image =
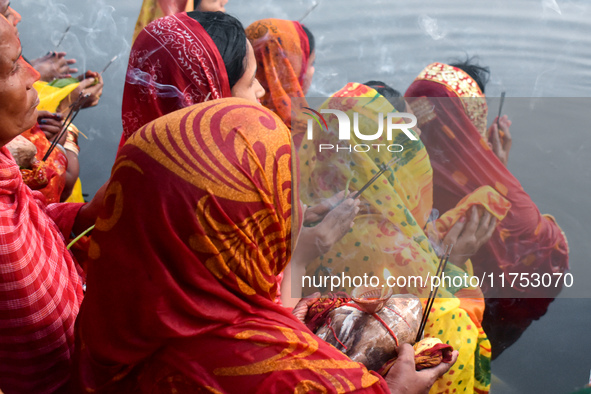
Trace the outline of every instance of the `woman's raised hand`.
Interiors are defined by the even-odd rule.
[[[337,204],[345,198],[345,191],[342,191],[327,199],[323,200],[320,204],[307,208],[304,217],[304,225],[307,225],[319,222],[325,217],[327,213],[331,211]]]
[[[507,167],[508,158],[512,143],[512,138],[510,132],[510,127],[512,123],[508,118],[507,115],[503,115],[499,120],[500,132],[497,126],[497,119],[496,117],[489,129],[489,139],[492,146],[492,150],[502,163]]]
[[[458,267],[462,267],[468,259],[478,251],[491,237],[496,227],[497,219],[484,209],[479,210],[475,205],[470,208],[468,218],[464,217],[454,224],[443,239],[443,244],[446,245],[454,244],[453,249],[449,260]]]
[[[69,78],[74,73],[78,72],[78,68],[71,68],[71,65],[76,63],[76,59],[65,59],[66,53],[64,52],[51,52],[43,56],[32,61],[31,64],[40,74],[40,78],[42,81],[49,82],[58,78]]]
[[[327,213],[319,224],[314,227],[317,241],[316,245],[320,254],[324,254],[330,250],[334,244],[338,242],[353,226],[355,217],[359,211],[360,199],[345,198],[341,203]],[[340,192],[337,196],[341,194]]]
[[[308,219],[308,223],[314,223],[318,218],[323,217],[320,223],[312,227],[302,227],[291,261],[297,261],[296,265],[305,264],[315,259],[329,251],[335,243],[339,241],[351,228],[355,217],[359,211],[359,199],[346,198],[340,202],[336,199],[335,207],[320,215],[317,213],[310,214],[309,211],[314,208],[307,208],[304,213],[304,217]],[[344,191],[332,197],[344,196]],[[328,202],[326,206],[330,206],[333,203]],[[321,211],[319,208],[317,212]]]
[[[101,96],[104,84],[102,77],[98,72],[88,71],[83,75],[79,75],[80,84],[65,98],[59,104],[57,111],[63,113],[69,110],[70,106],[76,103],[80,103],[80,108],[86,108],[98,105]]]

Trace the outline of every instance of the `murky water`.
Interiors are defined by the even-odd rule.
[[[499,96],[501,91],[507,90],[506,112],[513,120],[512,132],[514,140],[509,167],[544,213],[553,214],[568,236],[571,252],[571,268],[576,282],[583,288],[591,278],[591,268],[588,264],[591,212],[587,199],[591,191],[590,153],[591,135],[585,117],[591,100],[539,102],[538,107],[546,117],[537,119],[529,110],[536,102],[514,97],[591,97],[591,4],[583,0],[511,0],[475,1],[325,0],[303,21],[316,35],[317,47],[316,77],[310,95],[325,96],[351,81],[382,80],[403,92],[425,65],[435,61],[448,61],[478,54],[481,64],[491,67],[492,77],[486,91],[488,96]],[[100,71],[113,55],[122,54],[105,74],[105,91],[99,107],[81,112],[76,123],[90,139],[82,142],[82,178],[85,190],[92,195],[108,178],[121,132],[120,107],[129,44],[141,0],[114,1],[65,0],[61,3],[44,0],[16,0],[11,3],[24,16],[20,27],[25,57],[34,58],[54,49],[69,21],[73,26],[60,48],[79,60],[80,67]],[[493,393],[567,393],[587,382],[589,378],[591,343],[586,336],[591,322],[591,302],[588,298],[556,300],[542,319],[531,326],[519,341],[493,363]],[[299,19],[313,3],[307,0],[271,0],[249,1],[231,0],[226,9],[245,24],[267,17]]]

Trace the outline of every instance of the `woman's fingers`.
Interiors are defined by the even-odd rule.
[[[460,218],[457,222],[456,222],[448,232],[444,238],[443,244],[453,244],[457,243],[457,241],[464,228],[466,223],[465,221],[465,217]]]
[[[483,244],[484,243],[488,242],[488,241],[492,236],[496,228],[497,222],[497,221],[496,217],[493,217],[490,221],[489,226],[485,235],[483,238],[484,240]]]
[[[47,111],[38,111],[38,123],[40,128],[44,133],[48,139],[52,139],[55,135],[61,131],[62,125],[62,115],[58,113],[54,113]]]
[[[493,151],[498,158],[502,150],[502,145],[500,139],[499,131],[496,123],[495,121],[491,127],[491,133],[490,137]]]
[[[508,118],[506,115],[503,117],[505,122],[501,123],[501,127],[505,135],[504,134],[503,141],[503,151],[504,149],[506,155],[508,156],[510,150],[512,145],[512,137],[510,131],[510,127],[512,123]]]
[[[461,235],[466,234],[468,235],[476,233],[480,220],[480,216],[478,210],[475,205],[470,208],[470,215],[464,230]]]
[[[441,363],[436,367],[424,369],[418,372],[418,374],[422,374],[433,382],[432,385],[438,379],[450,370],[457,360],[459,353],[457,350],[454,350],[452,354],[452,360],[448,363]]]
[[[484,236],[488,230],[490,222],[492,216],[489,212],[485,210],[480,219],[477,231],[476,232],[477,237],[479,238]]]

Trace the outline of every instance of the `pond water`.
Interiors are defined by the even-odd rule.
[[[546,315],[532,325],[516,343],[493,362],[493,393],[569,393],[589,380],[591,342],[585,337],[591,324],[591,302],[585,290],[591,277],[591,269],[588,265],[589,244],[584,231],[590,231],[591,213],[587,199],[591,191],[589,114],[591,91],[591,4],[583,0],[497,0],[482,2],[467,1],[325,0],[303,21],[316,36],[317,57],[315,78],[310,96],[326,96],[351,81],[382,80],[403,92],[425,65],[435,61],[447,62],[475,55],[493,72],[485,93],[490,97],[498,97],[503,90],[507,92],[505,111],[513,121],[513,143],[509,167],[544,213],[552,213],[567,235],[571,252],[570,265],[579,291],[567,291],[551,305]],[[121,99],[130,41],[141,1],[41,0],[16,0],[11,5],[24,16],[20,29],[25,57],[34,58],[54,49],[69,22],[73,26],[59,48],[78,60],[80,68],[100,71],[115,54],[121,55],[105,74],[105,90],[99,106],[82,112],[75,123],[90,138],[82,143],[81,176],[85,192],[91,196],[108,178],[121,133]],[[230,0],[226,10],[241,20],[245,26],[258,19],[272,17],[297,20],[313,5],[310,0],[261,0],[257,2]]]

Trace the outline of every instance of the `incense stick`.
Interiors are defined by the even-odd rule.
[[[501,94],[500,102],[499,111],[497,119],[497,129],[500,130],[500,126],[499,123],[501,115],[505,97],[506,92],[504,90]]]
[[[425,305],[425,311],[422,316],[420,323],[416,341],[414,342],[418,342],[420,339],[420,335],[422,331],[422,328],[426,319],[427,314],[426,311],[434,292],[434,288],[430,292]],[[443,262],[447,253],[448,247],[450,246],[446,245],[443,253],[441,256],[435,276],[438,277],[440,276],[442,265],[443,267]]]
[[[429,315],[431,311],[434,301],[436,297],[439,286],[437,286],[432,294],[429,298],[427,302],[425,311],[423,316],[422,323],[417,334],[416,342],[420,341],[427,323]],[[445,257],[440,267],[441,269],[439,274],[436,276],[440,277],[440,275],[444,273],[451,251],[451,246],[448,253],[443,256]]]
[[[438,285],[430,294],[427,302],[425,311],[416,337],[415,342],[419,342],[423,334],[431,310],[439,288]],[[450,256],[453,248],[453,244],[448,247],[446,247],[446,251],[442,257],[437,272],[436,276],[439,277],[444,273]],[[441,286],[441,280],[440,283]]]
[[[56,44],[56,49],[60,46],[69,30],[70,30],[71,26],[70,24],[69,24],[64,32],[61,37],[57,45]]]
[[[382,165],[379,171],[353,196],[353,199],[356,199],[370,186],[385,172],[390,169],[392,168],[390,167],[401,159],[397,158],[394,158],[384,165]]]
[[[320,1],[314,3],[306,12],[306,13],[297,21],[301,23],[306,17],[310,15],[313,10],[320,4]]]
[[[115,55],[107,64],[99,74],[100,75],[102,75],[108,68],[118,57],[120,55]]]
[[[91,96],[89,95],[82,96],[82,92],[79,98],[72,104],[69,112],[64,121],[64,126],[60,132],[53,140],[48,150],[41,161],[46,161],[50,154],[54,150],[58,143],[58,142],[62,137],[77,115],[81,108],[83,100]]]
[[[50,147],[43,158],[42,161],[46,161],[46,160],[55,148],[57,146],[58,142],[62,137],[69,127],[77,115],[80,110],[80,108],[79,107],[66,125],[65,123],[65,125],[61,132],[54,139]]]

